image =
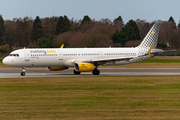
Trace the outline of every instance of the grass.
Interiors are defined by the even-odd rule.
[[[2,63],[3,58],[0,58],[0,63]]]
[[[124,76],[122,77],[85,77],[51,78],[28,78],[6,79],[0,79],[0,119],[61,119],[68,120],[72,119],[76,120],[105,119],[180,119],[180,90],[180,76]]]
[[[152,58],[139,62],[140,63],[180,63],[180,58],[172,57],[166,57],[168,58],[164,57],[154,57],[156,58]]]

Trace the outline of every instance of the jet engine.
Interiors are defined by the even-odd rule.
[[[76,63],[75,66],[75,70],[78,72],[82,72],[93,71],[95,68],[94,64],[90,63]]]
[[[68,69],[68,67],[48,67],[46,68],[50,71],[58,71],[66,69]]]

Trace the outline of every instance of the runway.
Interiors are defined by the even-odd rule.
[[[45,69],[39,68],[41,69],[28,69],[27,67],[26,72],[26,76],[21,76],[20,73],[23,70],[19,69],[0,69],[0,78],[19,78],[36,77],[72,77],[89,76],[95,76],[91,74],[93,73],[91,72],[83,72],[79,75],[74,75],[73,73],[73,69],[71,69],[60,71],[48,71],[48,70],[44,68]],[[104,69],[99,69],[101,73],[100,74],[99,76],[132,76],[149,75],[180,75],[180,69],[174,68],[155,68],[102,68]]]

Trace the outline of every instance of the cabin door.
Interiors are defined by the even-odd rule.
[[[99,51],[99,59],[103,59],[103,52],[101,51]]]
[[[30,52],[28,50],[24,50],[25,57],[25,61],[30,61]]]
[[[59,50],[58,52],[59,56],[59,60],[63,60],[63,55],[62,50]]]

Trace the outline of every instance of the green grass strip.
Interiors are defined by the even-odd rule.
[[[145,60],[138,63],[180,63],[180,58],[152,58]]]
[[[0,58],[0,63],[2,63],[3,58]]]
[[[126,119],[124,120],[133,119],[139,120],[150,119],[178,119],[180,111],[180,104],[179,100],[180,96],[180,76],[137,76],[99,77],[88,77],[84,77],[48,78],[24,78],[0,79],[0,112],[0,119],[7,120],[11,119],[15,120],[24,119],[44,119],[83,120],[89,120],[94,119],[98,120],[111,119]]]

